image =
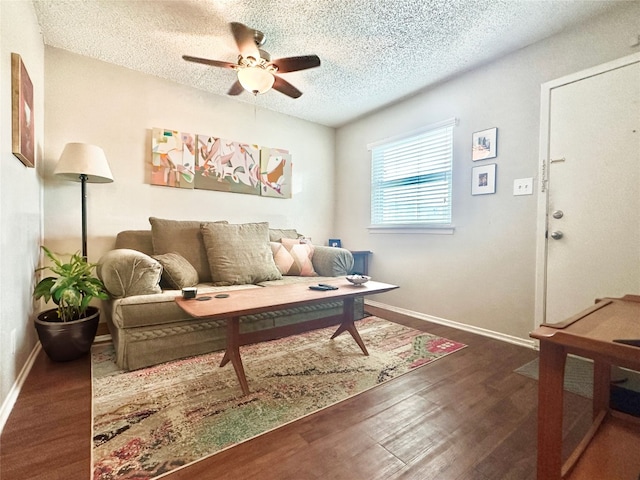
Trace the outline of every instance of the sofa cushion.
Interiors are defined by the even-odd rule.
[[[132,249],[141,252],[150,256],[154,254],[151,230],[128,230],[117,233],[115,248],[118,249]]]
[[[183,221],[162,219],[150,216],[149,221],[151,225],[154,255],[160,255],[168,253],[178,253],[188,261],[195,269],[198,274],[200,281],[205,282],[211,281],[211,277],[207,255],[204,245],[200,228],[202,221]]]
[[[203,223],[201,229],[210,269],[211,279],[216,285],[227,285],[252,284],[264,281],[280,279],[282,276],[274,261],[269,242],[268,222],[260,223],[237,224]]]
[[[177,253],[173,252],[161,255],[155,255],[152,257],[162,264],[163,268],[161,283],[162,288],[179,289],[196,286],[199,282],[199,276],[195,269],[184,257]]]
[[[309,277],[318,275],[313,268],[312,259],[314,249],[313,245],[309,242],[285,238],[281,238],[280,242],[271,242],[271,247],[276,265],[283,275],[294,276],[304,276]]]

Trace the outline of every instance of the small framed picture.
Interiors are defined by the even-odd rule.
[[[497,156],[497,128],[492,128],[473,133],[472,138],[472,161],[484,160],[494,158]]]
[[[329,239],[328,241],[328,245],[331,247],[337,247],[341,248],[341,240],[339,239]]]
[[[16,53],[11,53],[12,109],[12,152],[26,166],[31,168],[35,167],[35,151],[36,149],[34,123],[34,95],[33,86],[28,73],[20,55]]]
[[[496,190],[496,164],[490,164],[488,165],[480,166],[472,168],[472,188],[471,193],[474,195],[493,194]]]

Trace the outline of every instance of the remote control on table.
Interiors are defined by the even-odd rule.
[[[316,285],[313,285],[309,286],[310,289],[320,291],[322,291],[335,290],[339,288],[337,287],[325,284],[320,284]]]

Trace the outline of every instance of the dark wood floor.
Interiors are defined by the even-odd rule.
[[[467,344],[468,348],[317,413],[188,466],[164,478],[168,480],[216,479],[307,480],[400,480],[480,480],[535,479],[537,382],[512,371],[537,356],[535,351],[470,333],[369,308],[374,314]],[[91,390],[89,357],[69,363],[53,364],[41,352],[30,374],[0,438],[0,480],[86,480],[90,478]],[[567,451],[590,425],[590,400],[568,393],[565,397],[565,429]]]

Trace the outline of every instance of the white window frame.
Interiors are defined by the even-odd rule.
[[[371,152],[372,171],[371,188],[371,223],[368,230],[372,233],[418,233],[441,234],[453,234],[455,228],[452,222],[452,201],[453,191],[452,187],[453,181],[452,177],[453,173],[453,128],[459,123],[455,117],[447,120],[429,125],[416,130],[378,141],[367,145],[368,150]],[[417,139],[426,134],[435,130],[440,130],[445,128],[451,128],[451,151],[449,156],[448,183],[448,203],[450,215],[449,222],[443,223],[421,222],[413,222],[392,224],[388,223],[374,223],[374,212],[378,188],[384,188],[376,184],[376,166],[374,162],[384,160],[374,158],[376,149],[392,148],[394,144],[408,140]]]

